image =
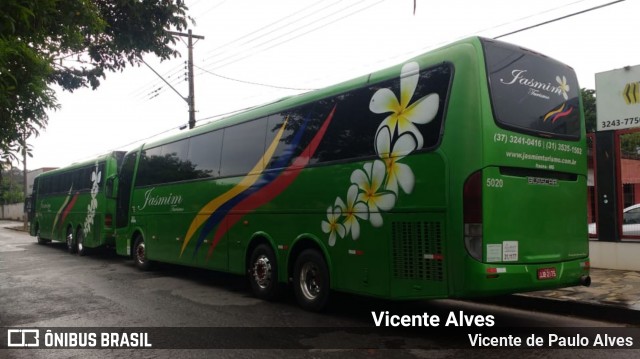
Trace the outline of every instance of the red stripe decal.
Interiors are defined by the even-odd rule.
[[[305,166],[309,163],[310,159],[315,153],[321,141],[325,134],[335,112],[336,107],[335,105],[323,124],[302,154],[297,157],[289,167],[282,171],[282,174],[265,186],[259,191],[240,202],[230,210],[230,212],[239,211],[252,211],[275,198],[290,185],[297,177]],[[219,226],[215,233],[207,255],[207,259],[211,256],[215,248],[224,234],[238,222],[244,216],[236,216],[232,217],[225,217],[225,226]]]

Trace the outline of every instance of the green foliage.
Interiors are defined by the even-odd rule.
[[[47,111],[59,108],[51,85],[56,84],[69,92],[85,86],[96,89],[107,71],[123,70],[127,65],[139,64],[143,54],[152,53],[163,60],[180,55],[173,47],[176,41],[166,30],[173,29],[184,30],[190,19],[186,15],[186,6],[179,0],[54,0],[1,0],[0,5],[0,158],[5,160],[13,157],[23,149],[21,138],[36,134],[47,125]]]
[[[634,133],[629,133],[620,135],[620,149],[622,158],[640,159],[640,132],[636,132]]]
[[[595,90],[591,89],[581,88],[580,92],[582,99],[583,106],[585,118],[586,128],[586,132],[595,132],[597,124],[596,107],[596,103]]]
[[[8,204],[19,203],[24,202],[24,191],[23,186],[22,171],[15,169],[8,171],[2,171],[0,178],[0,204]]]

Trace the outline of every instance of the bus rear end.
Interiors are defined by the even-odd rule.
[[[536,290],[585,284],[590,284],[587,231],[586,146],[578,83],[573,69],[561,63],[537,53],[508,44],[489,40],[482,40],[486,71],[487,88],[482,115],[482,163],[477,170],[469,175],[463,186],[463,225],[467,269],[462,290],[465,295],[484,295]]]

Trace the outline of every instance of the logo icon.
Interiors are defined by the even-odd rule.
[[[7,347],[39,347],[39,329],[8,329],[7,336]]]
[[[640,103],[640,82],[633,82],[631,83],[627,83],[624,87],[622,94],[625,101],[627,105],[637,104]]]

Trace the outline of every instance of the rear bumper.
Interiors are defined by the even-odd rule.
[[[467,260],[465,271],[461,271],[465,277],[455,283],[464,283],[460,288],[455,288],[452,297],[465,297],[499,295],[512,293],[534,291],[589,284],[589,257],[575,260],[551,263],[529,264],[513,264],[481,263],[471,259]],[[555,268],[556,278],[538,279],[538,269]]]

